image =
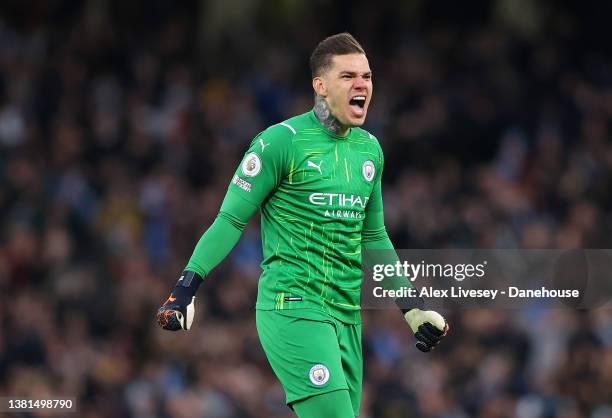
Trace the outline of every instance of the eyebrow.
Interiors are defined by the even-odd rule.
[[[338,73],[342,76],[343,75],[349,75],[354,76],[358,74],[358,72],[350,71],[349,71],[343,70],[345,71],[340,71],[340,73]],[[367,75],[371,76],[372,75],[372,71],[366,71],[368,72],[364,72],[363,75]]]

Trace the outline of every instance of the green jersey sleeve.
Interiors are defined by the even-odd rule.
[[[375,184],[371,194],[367,205],[365,209],[365,216],[362,234],[362,244],[374,243],[388,238],[384,223],[384,213],[382,197],[382,190],[381,181],[379,178]]]
[[[237,196],[233,196],[227,193],[218,215],[213,223],[200,238],[184,270],[193,271],[204,277],[226,257],[238,241],[248,221],[256,211],[257,207]]]
[[[381,168],[376,174],[374,186],[365,209],[365,217],[362,232],[362,244],[368,249],[373,249],[378,246],[382,245],[385,250],[388,246],[385,241],[390,242],[384,224],[384,212],[382,196],[382,174],[384,166],[384,156],[381,148],[379,148],[379,158],[381,162]]]
[[[276,188],[287,172],[288,166],[287,162],[291,143],[291,132],[281,125],[275,125],[257,135],[250,145],[232,179],[218,215],[213,223],[200,238],[184,270],[194,271],[204,277],[226,257],[238,241],[248,221],[265,200]]]
[[[279,124],[271,127],[257,135],[250,145],[234,175],[228,190],[228,194],[233,194],[238,196],[254,205],[259,207],[273,191],[277,189],[282,180],[289,173],[289,163],[291,159],[291,145],[293,134],[287,127]]]
[[[364,250],[364,262],[367,268],[371,269],[374,264],[394,264],[399,260],[385,227],[384,220],[384,212],[382,196],[382,169],[380,169],[373,190],[365,210],[366,215],[362,232],[362,245]],[[398,289],[401,287],[412,287],[412,283],[406,277],[401,276],[386,279],[381,283],[385,289]],[[381,160],[384,166],[384,160],[381,149]]]

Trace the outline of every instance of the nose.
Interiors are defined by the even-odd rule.
[[[353,87],[356,89],[365,89],[367,86],[367,81],[362,77],[356,77],[354,78]]]

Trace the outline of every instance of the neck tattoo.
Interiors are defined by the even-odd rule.
[[[332,115],[328,105],[324,97],[317,95],[315,98],[314,113],[317,118],[322,125],[328,130],[333,133],[339,135],[344,135],[348,132],[348,128],[343,126],[336,118]]]

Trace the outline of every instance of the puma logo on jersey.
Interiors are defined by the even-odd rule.
[[[269,145],[269,142],[268,144],[264,144],[263,140],[264,139],[260,138],[259,142],[262,148],[262,154],[263,152],[265,148],[265,147]]]
[[[313,162],[309,160],[308,161],[307,163],[308,167],[312,167],[317,169],[322,176],[321,163],[322,165],[322,160],[320,161],[318,165]]]

